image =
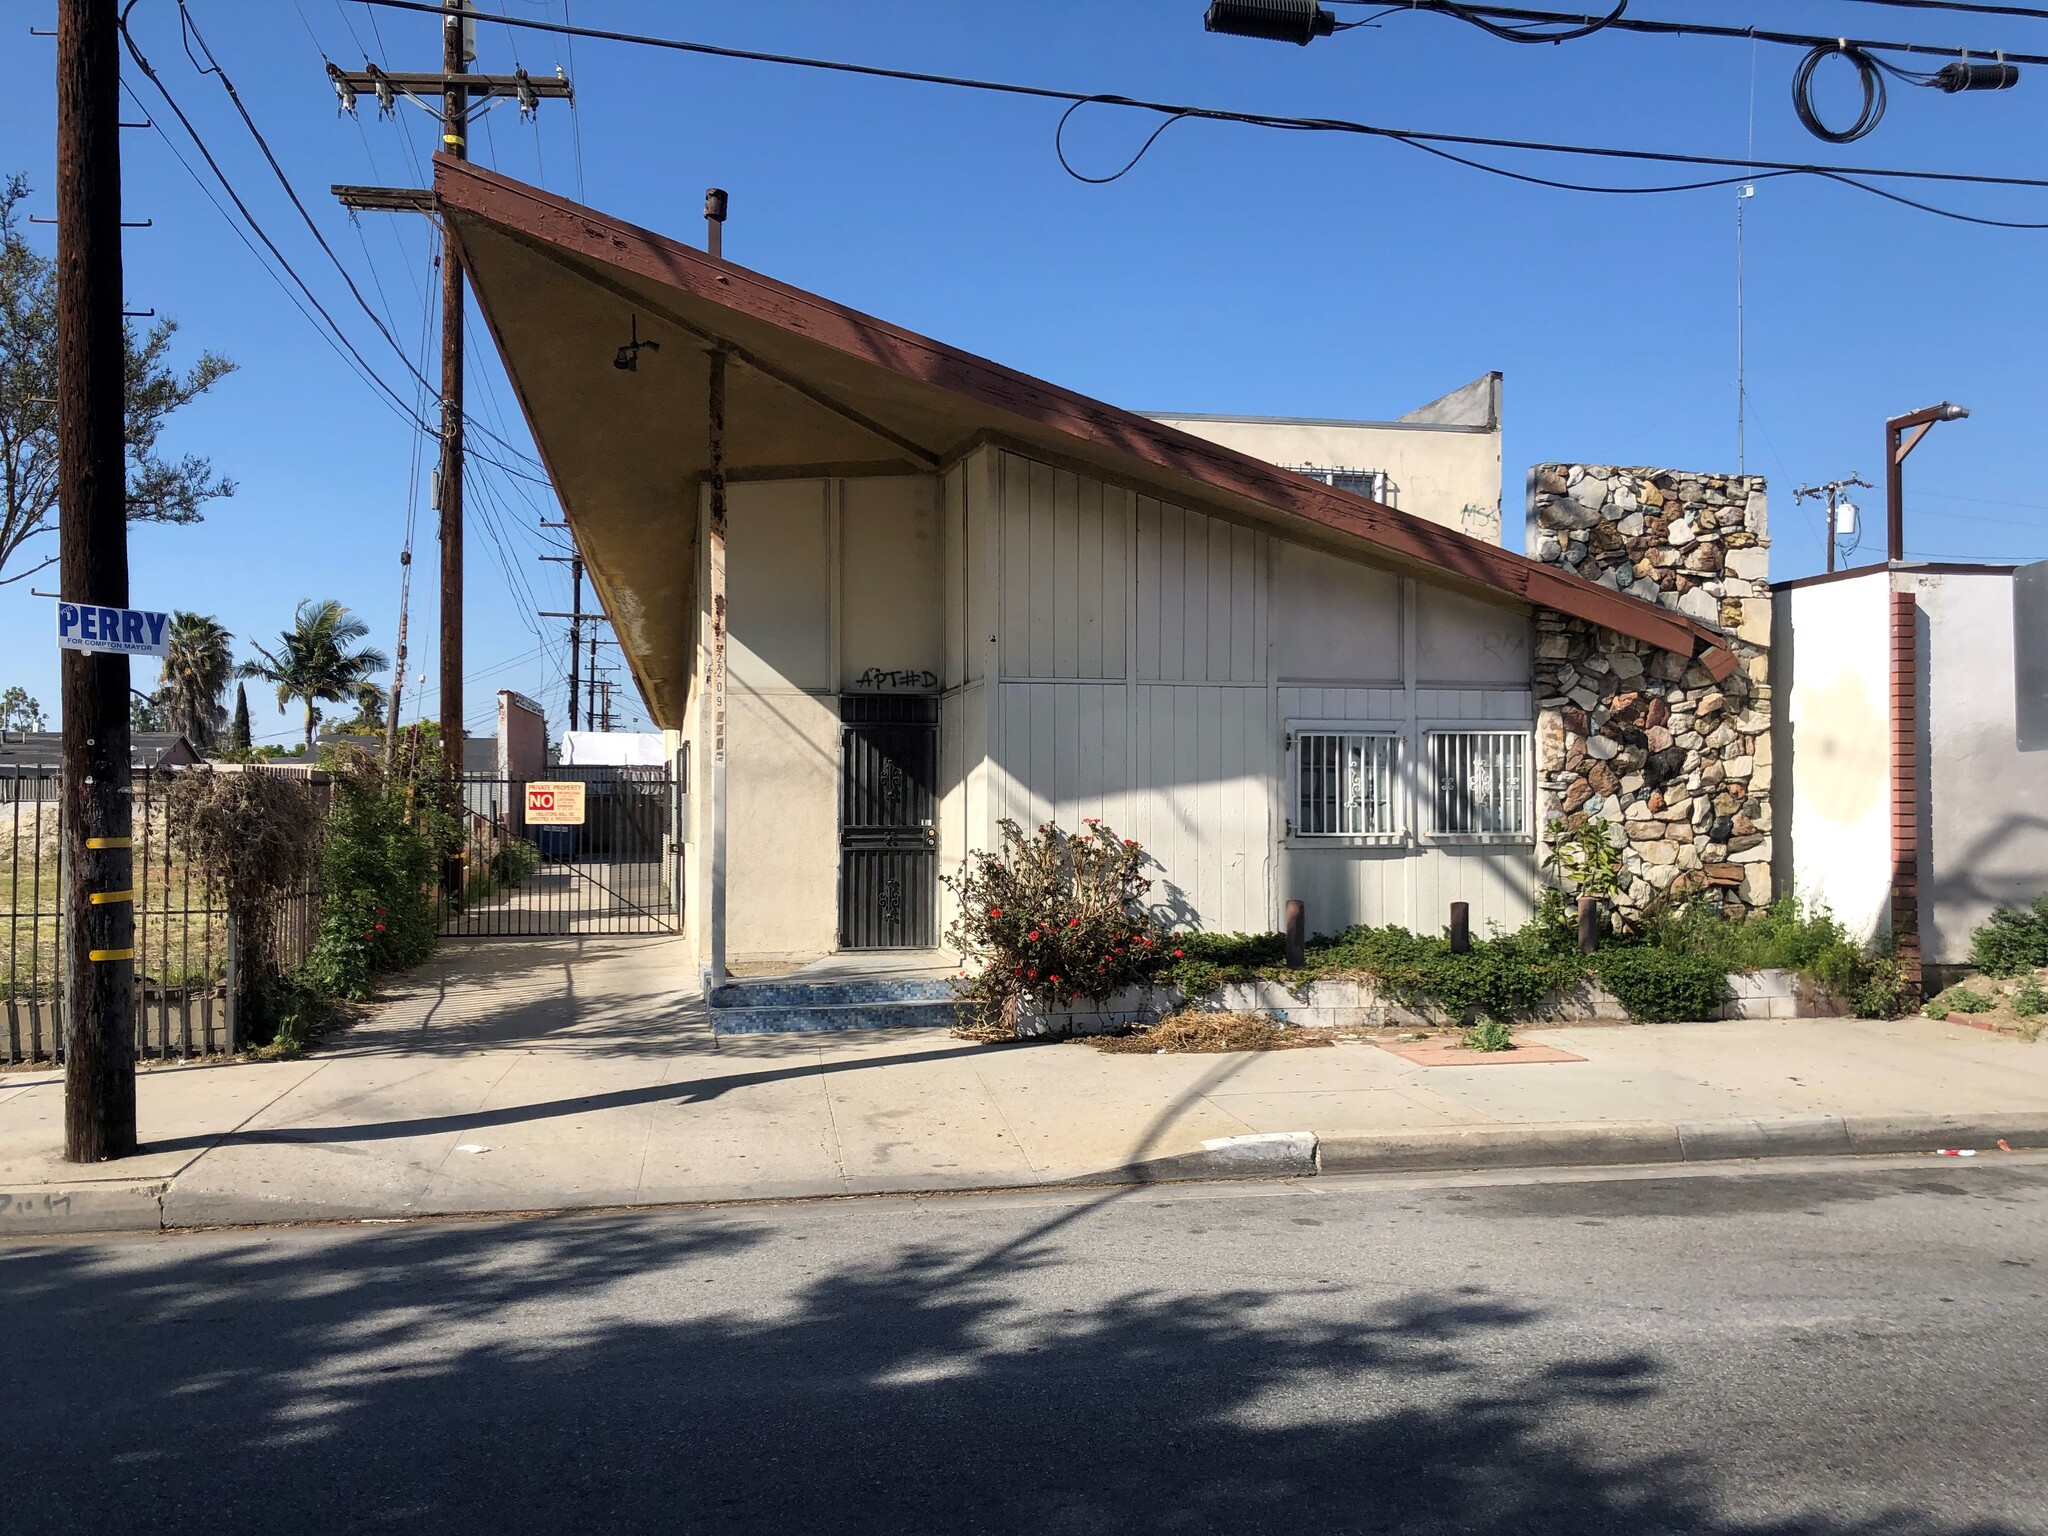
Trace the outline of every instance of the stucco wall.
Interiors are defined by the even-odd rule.
[[[1156,414],[1154,420],[1281,466],[1384,471],[1387,477],[1385,500],[1389,505],[1496,544],[1501,540],[1502,471],[1498,375],[1487,375],[1393,422],[1259,418],[1189,414]]]
[[[938,489],[935,476],[742,482],[729,488],[728,557],[730,683],[728,692],[727,953],[729,961],[815,956],[837,947],[840,691],[936,692],[944,663]],[[692,913],[701,952],[708,937]]]
[[[1844,580],[1782,590],[1775,594],[1778,686],[1774,725],[1779,761],[1788,768],[1777,785],[1780,839],[1776,868],[1782,885],[1805,901],[1826,905],[1857,939],[1867,941],[1888,930],[1891,869],[1889,653],[1887,638],[1888,572],[1879,568]]]
[[[1923,959],[1940,965],[1967,961],[1970,935],[1996,905],[2026,903],[2048,891],[2048,759],[2017,750],[2012,577],[2008,574],[1901,572],[1895,579],[1898,589],[1913,591],[1920,616],[1920,706],[1927,772],[1922,776],[1921,917]]]

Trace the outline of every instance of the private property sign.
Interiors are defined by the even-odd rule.
[[[89,652],[106,652],[163,657],[167,655],[170,617],[168,613],[61,602],[57,604],[59,649]]]
[[[525,820],[530,825],[583,825],[585,821],[585,785],[581,782],[535,782],[527,785],[525,793]]]

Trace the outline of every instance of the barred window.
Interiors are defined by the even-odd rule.
[[[1343,467],[1323,467],[1308,465],[1283,466],[1334,488],[1377,500],[1386,501],[1386,470]]]
[[[1369,733],[1302,732],[1296,735],[1296,812],[1293,831],[1303,837],[1390,836],[1399,832],[1395,806],[1399,738],[1393,734]]]
[[[1445,836],[1521,839],[1530,836],[1529,779],[1530,734],[1523,731],[1441,731],[1428,734],[1432,834]]]

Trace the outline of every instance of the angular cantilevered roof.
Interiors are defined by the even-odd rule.
[[[1687,617],[914,333],[464,161],[436,156],[435,194],[588,567],[656,722],[681,725],[695,650],[697,490],[708,467],[708,355],[717,349],[729,356],[725,456],[734,477],[936,467],[977,442],[994,438],[1161,496],[1483,596],[1552,608],[1701,662],[1718,678],[1736,665],[1722,637]],[[631,371],[613,366],[619,347],[633,338],[655,344]]]

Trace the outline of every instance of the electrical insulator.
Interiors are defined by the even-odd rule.
[[[2008,89],[2016,85],[2019,77],[2019,68],[2002,62],[1986,63],[1959,61],[1945,66],[1934,75],[1934,83],[1946,93]]]
[[[1334,14],[1323,9],[1318,0],[1213,0],[1205,16],[1205,30],[1229,35],[1306,44],[1316,37],[1332,35],[1335,25]]]

